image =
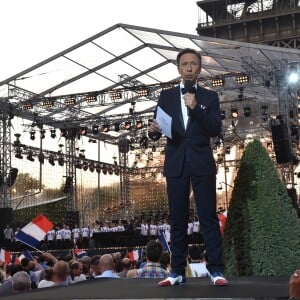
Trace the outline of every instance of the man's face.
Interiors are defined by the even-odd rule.
[[[186,80],[190,80],[194,82],[195,82],[201,70],[201,66],[200,62],[198,58],[195,54],[191,53],[187,53],[182,55],[179,61],[178,67],[178,71],[182,78],[185,83]]]

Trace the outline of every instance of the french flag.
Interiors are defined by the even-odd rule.
[[[11,255],[9,251],[2,249],[1,248],[0,256],[0,260],[5,263],[8,264],[11,262]]]
[[[33,256],[32,255],[28,250],[24,250],[16,259],[16,263],[21,264],[21,262],[23,258],[27,258],[32,261],[34,260]]]
[[[75,254],[77,258],[83,258],[84,256],[88,256],[88,253],[85,251],[81,249],[76,248],[76,249],[73,250],[74,255]]]
[[[128,252],[128,258],[129,258],[131,262],[138,261],[140,258],[142,253],[142,249],[141,248],[139,249]]]
[[[43,214],[40,214],[28,224],[25,226],[20,230],[18,232],[15,237],[16,239],[29,246],[35,249],[39,246],[40,241],[44,239],[48,231],[52,229],[53,227],[53,223],[48,220]]]

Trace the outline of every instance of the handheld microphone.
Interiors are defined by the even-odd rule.
[[[194,86],[194,82],[191,80],[185,80],[184,85],[183,94],[187,93],[196,94],[196,90]],[[191,115],[191,111],[190,107],[187,106],[188,117],[189,116]]]

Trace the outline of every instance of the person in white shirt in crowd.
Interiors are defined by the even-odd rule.
[[[208,277],[209,273],[206,267],[207,259],[206,253],[201,251],[201,250],[200,246],[196,245],[192,245],[189,249],[189,256],[188,254],[189,266],[190,268],[192,273],[192,277]]]
[[[64,230],[59,226],[57,226],[56,235],[56,239],[55,237],[56,243],[56,249],[62,249],[63,244]]]
[[[150,226],[149,224],[149,229],[150,239],[156,239],[158,235],[158,228],[157,224],[156,224],[154,219],[151,219]]]
[[[78,248],[80,245],[81,232],[80,227],[79,229],[78,224],[74,224],[74,228],[72,230],[72,237],[74,241],[74,242]]]
[[[83,226],[85,227],[82,227],[82,248],[86,248],[85,249],[89,247],[89,239],[90,229],[87,225],[87,227]]]
[[[71,240],[72,236],[72,233],[70,229],[69,225],[65,225],[64,230],[64,249],[69,249],[73,247],[72,238]]]
[[[191,242],[191,238],[193,233],[193,222],[191,217],[190,216],[188,223],[187,232],[189,242],[190,240]]]
[[[50,230],[49,230],[46,235],[47,248],[52,250],[55,249],[55,244],[56,232],[54,228]]]
[[[145,220],[146,219],[142,219],[141,223],[141,227],[140,232],[144,245],[145,244],[147,243],[149,236],[149,226]]]
[[[170,244],[171,228],[170,224],[168,223],[167,219],[164,219],[163,226],[166,239],[166,241]]]

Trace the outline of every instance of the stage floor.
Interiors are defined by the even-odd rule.
[[[71,286],[61,287],[54,287],[35,290],[27,293],[18,294],[2,297],[0,299],[27,300],[32,300],[37,299],[41,300],[80,299],[187,299],[248,299],[288,299],[288,277],[236,277],[232,278],[228,278],[230,282],[229,286],[219,287],[213,286],[210,282],[208,278],[188,278],[188,281],[183,285],[168,287],[161,287],[157,285],[159,279],[100,279],[82,282]]]

